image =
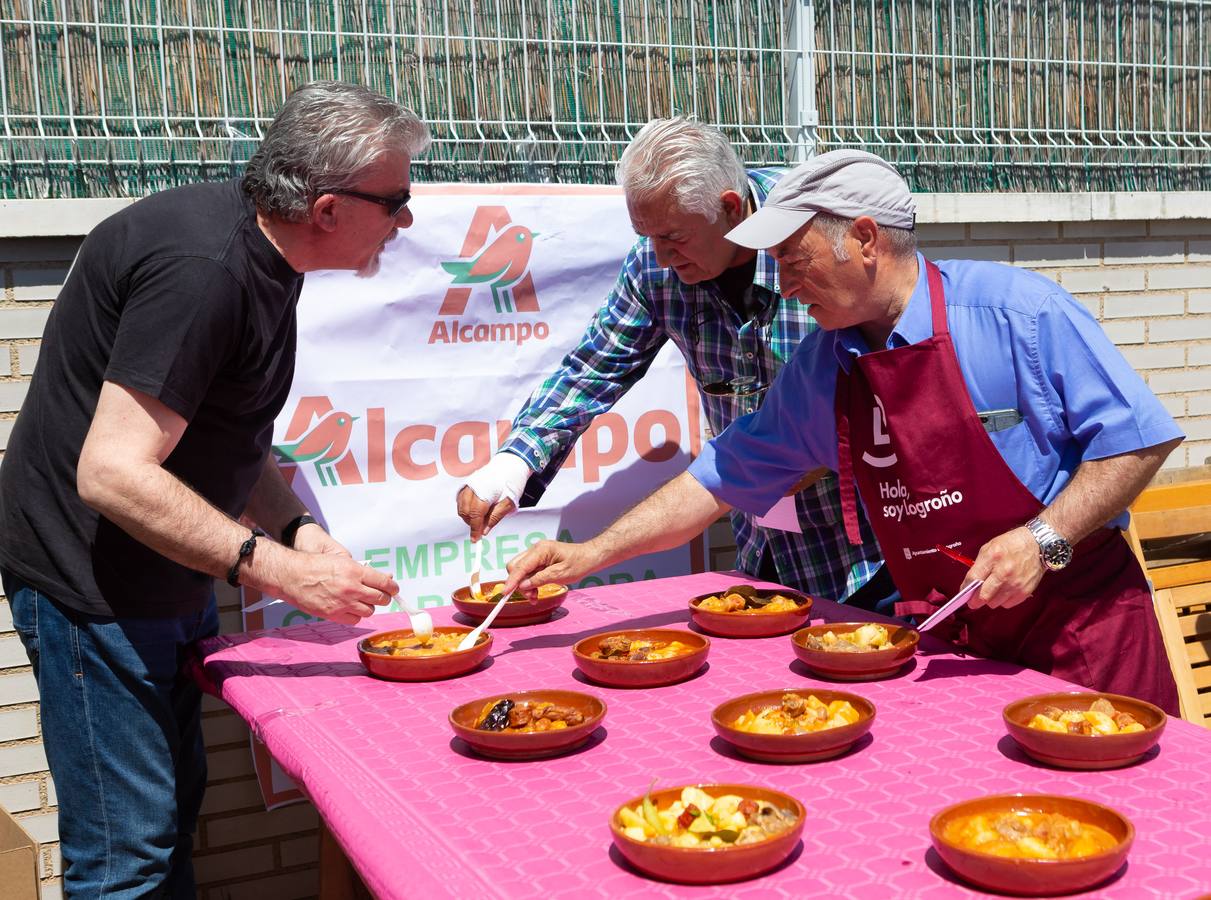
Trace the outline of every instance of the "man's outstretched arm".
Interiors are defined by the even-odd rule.
[[[508,562],[508,579],[503,588],[505,596],[518,589],[531,597],[540,585],[554,582],[566,584],[574,583],[592,572],[641,554],[661,551],[680,546],[704,530],[730,507],[711,494],[689,473],[685,471],[620,517],[599,535],[582,544],[551,541],[540,542]]]

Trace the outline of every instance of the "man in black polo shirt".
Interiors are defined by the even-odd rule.
[[[412,112],[360,86],[318,81],[294,92],[283,106],[241,181],[187,186],[148,197],[103,222],[87,237],[50,316],[35,374],[0,470],[0,575],[41,693],[44,743],[59,799],[59,824],[68,896],[193,896],[192,834],[206,779],[199,692],[179,671],[189,644],[218,631],[212,578],[254,587],[331,621],[355,623],[399,590],[390,576],[359,563],[307,515],[268,454],[274,420],[286,400],[294,370],[297,302],[305,271],[348,268],[372,275],[387,241],[413,221],[408,209],[410,161],[428,146],[428,131]],[[258,535],[239,522],[244,516],[270,535]]]

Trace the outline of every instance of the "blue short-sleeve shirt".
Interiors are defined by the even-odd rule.
[[[1023,421],[989,436],[1013,472],[1044,505],[1051,504],[1083,460],[1105,458],[1150,447],[1184,435],[1174,421],[1085,308],[1054,282],[1030,271],[995,263],[955,260],[938,262],[945,292],[948,324],[967,388],[977,411],[1017,410]],[[765,513],[805,471],[822,466],[838,469],[834,398],[838,365],[848,371],[854,357],[869,350],[856,327],[833,332],[817,331],[804,339],[756,412],[740,418],[707,445],[688,470],[711,493],[735,507],[754,514]],[[885,348],[901,347],[928,339],[933,332],[923,258],[918,254],[918,283]],[[1112,524],[1124,528],[1128,520],[1125,510]]]

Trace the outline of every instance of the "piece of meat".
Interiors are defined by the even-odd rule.
[[[1029,833],[1028,828],[1020,818],[1011,814],[998,816],[991,824],[993,829],[1004,840],[1015,843]]]
[[[687,805],[684,810],[678,818],[678,824],[684,829],[688,829],[690,825],[699,814],[700,816],[700,811],[696,805],[691,803]]]
[[[631,646],[631,641],[627,638],[623,636],[612,636],[601,641],[599,645],[598,651],[603,658],[618,657],[624,657],[629,654]]]
[[[731,612],[743,610],[746,604],[746,599],[742,595],[734,593],[728,593],[723,599],[725,607],[725,611]]]
[[[1071,722],[1067,723],[1068,732],[1072,734],[1089,735],[1093,735],[1093,727],[1088,721],[1082,720],[1078,722]]]
[[[584,717],[582,713],[574,708],[552,705],[544,710],[543,715],[552,721],[561,721],[565,722],[570,726],[578,725],[584,722]]]
[[[766,835],[774,835],[786,829],[789,820],[777,808],[770,805],[763,805],[754,817],[752,823],[760,827]]]
[[[1123,712],[1115,712],[1112,717],[1115,724],[1120,730],[1135,724],[1139,724],[1137,719],[1129,713]]]
[[[1046,706],[1041,712],[1042,715],[1058,722],[1063,714],[1063,710],[1055,706]]]
[[[527,703],[514,705],[508,714],[510,728],[523,728],[531,722],[533,716],[531,706]]]
[[[788,716],[792,718],[797,718],[802,715],[807,709],[807,701],[802,697],[793,693],[785,693],[781,699],[781,710]]]
[[[1031,834],[1058,855],[1073,841],[1079,838],[1081,833],[1081,826],[1079,822],[1059,816],[1046,818],[1038,823]]]

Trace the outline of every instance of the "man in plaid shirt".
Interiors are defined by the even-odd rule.
[[[736,418],[753,410],[803,337],[818,328],[802,305],[779,297],[775,263],[765,251],[747,250],[725,240],[724,234],[759,207],[782,173],[776,170],[745,170],[724,135],[715,128],[682,117],[650,121],[623,155],[617,177],[625,192],[633,227],[641,237],[626,258],[616,285],[595,315],[580,342],[529,398],[501,449],[488,464],[470,476],[458,496],[458,514],[469,524],[474,541],[515,508],[536,503],[584,429],[641,379],[666,340],[673,340],[699,386],[710,429],[718,435]],[[844,600],[865,586],[881,567],[881,556],[864,517],[861,522],[863,545],[852,545],[845,536],[836,475],[805,473],[805,485],[793,498],[801,533],[762,527],[748,514],[733,510],[730,515],[738,548],[737,569],[818,596]],[[871,608],[891,591],[890,583],[880,576],[853,600]]]

